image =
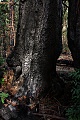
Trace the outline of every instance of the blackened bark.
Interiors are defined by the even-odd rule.
[[[47,87],[51,86],[53,77],[56,73],[56,62],[61,52],[62,48],[61,32],[62,26],[62,1],[60,0],[23,0],[25,1],[20,0],[19,15],[19,21],[18,25],[17,38],[16,45],[12,54],[8,57],[7,61],[10,67],[11,66],[16,67],[21,66],[22,70],[22,76],[24,76],[23,84],[21,88],[20,89],[22,88],[22,93],[27,92],[27,90],[30,90],[31,94],[34,96],[37,91],[42,90],[40,89],[43,85],[43,89],[45,86]]]
[[[69,0],[69,7],[68,22],[68,44],[72,54],[72,56],[74,60],[74,65],[75,67],[80,69],[80,1],[78,0]]]

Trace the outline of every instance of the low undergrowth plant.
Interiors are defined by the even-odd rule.
[[[0,57],[0,67],[5,61],[6,60],[2,57]]]
[[[4,104],[5,99],[10,95],[7,93],[1,92],[0,94],[1,102]]]
[[[0,85],[3,85],[4,83],[4,78],[0,78]]]
[[[3,76],[5,72],[5,68],[1,66],[4,64],[5,60],[1,57],[0,58],[0,87],[4,84],[4,80]],[[9,96],[8,93],[2,92],[1,90],[0,95],[0,99],[1,103],[5,104],[4,103],[5,99]]]
[[[5,68],[1,66],[3,65],[5,61],[3,57],[0,57],[0,87],[4,82],[4,80],[3,75],[5,71]]]
[[[80,120],[80,69],[76,70],[76,71],[71,73],[70,76],[72,79],[72,84],[73,86],[71,91],[72,93],[72,106],[67,109],[66,114],[68,118],[68,120]]]

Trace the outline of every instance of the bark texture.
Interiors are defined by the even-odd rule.
[[[11,55],[8,57],[7,61],[9,65],[10,66],[16,68],[16,69],[16,73],[22,69],[22,74],[20,75],[24,77],[22,88],[21,86],[20,90],[23,92],[22,93],[29,91],[34,97],[36,95],[36,91],[38,91],[43,87],[51,86],[53,77],[56,73],[56,62],[61,52],[62,48],[61,32],[62,30],[62,1],[60,0],[20,0],[19,15],[19,20],[17,34],[16,40],[17,39],[15,48]],[[19,67],[21,69],[17,70]]]
[[[69,7],[68,22],[68,44],[72,54],[73,60],[74,58],[74,65],[75,67],[80,69],[80,0],[69,0]]]

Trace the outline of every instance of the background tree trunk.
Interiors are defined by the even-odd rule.
[[[72,56],[74,60],[74,65],[75,67],[80,69],[80,1],[78,0],[69,0],[69,7],[68,22],[68,44],[72,54]]]
[[[56,62],[61,52],[62,48],[62,42],[61,38],[62,34],[62,1],[60,0],[26,0],[20,0],[19,15],[19,21],[18,25],[16,41],[16,45],[13,52],[12,53],[8,58],[7,61],[9,66],[16,68],[16,70],[15,72],[17,77],[19,72],[20,72],[21,76],[24,78],[23,83],[20,88],[20,93],[25,93],[29,90],[33,97],[34,95],[38,96],[36,93],[42,89],[42,88],[49,87],[52,85],[52,79],[55,77],[56,73]],[[19,68],[22,67],[18,71],[17,68]],[[22,68],[22,74],[21,74],[21,70]],[[20,82],[20,77],[19,80]]]

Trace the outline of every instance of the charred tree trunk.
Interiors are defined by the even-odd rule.
[[[52,80],[56,75],[56,62],[61,52],[62,48],[62,42],[61,38],[62,30],[62,1],[60,0],[50,0],[44,1],[46,0],[20,0],[19,15],[19,19],[16,42],[16,45],[13,52],[12,53],[8,58],[7,61],[9,66],[16,68],[15,71],[16,76],[17,78],[19,77],[18,74],[20,71],[21,76],[23,79],[23,83],[20,88],[20,93],[25,93],[28,91],[30,91],[31,95],[35,97],[36,96],[38,96],[37,91],[39,91],[42,89],[40,88],[50,87],[52,84]],[[16,69],[21,68],[18,70]],[[20,77],[19,80],[20,82]],[[56,80],[55,83],[57,82]]]
[[[69,0],[69,7],[68,22],[68,44],[72,54],[72,56],[74,60],[74,65],[75,67],[80,69],[80,1],[78,0]]]

